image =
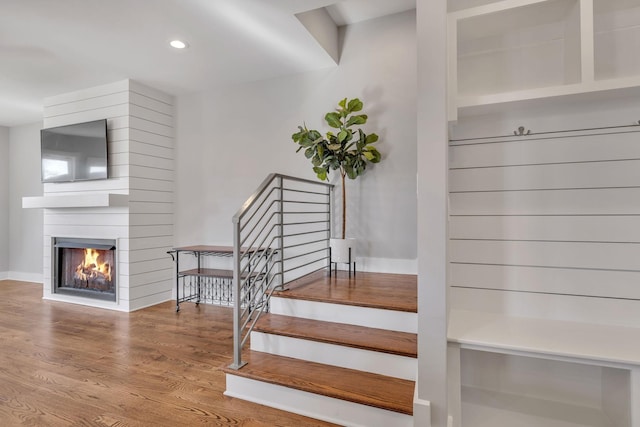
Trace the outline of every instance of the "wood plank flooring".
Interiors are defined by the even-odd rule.
[[[132,313],[123,313],[71,304],[42,300],[42,286],[38,284],[0,280],[0,426],[7,426],[193,426],[197,425],[258,427],[269,426],[326,426],[330,424],[224,396],[225,378],[220,368],[229,364],[232,351],[232,312],[231,308],[182,303],[180,313],[175,313],[175,302],[169,302]]]

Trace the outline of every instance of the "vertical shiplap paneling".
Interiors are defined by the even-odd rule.
[[[640,126],[625,126],[614,128],[548,133],[538,135],[452,140],[449,147],[450,221],[450,285],[463,290],[485,290],[632,300],[640,300]]]
[[[129,155],[130,199],[130,225],[136,230],[129,240],[129,296],[132,309],[142,308],[171,298],[173,271],[173,262],[166,252],[172,248],[173,240],[172,233],[168,230],[173,226],[174,138],[173,98],[138,83],[132,82],[130,89],[130,115],[131,119]]]

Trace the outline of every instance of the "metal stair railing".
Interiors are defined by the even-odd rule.
[[[230,368],[239,369],[247,363],[242,361],[242,351],[256,322],[263,313],[269,310],[269,301],[274,291],[284,289],[288,282],[329,267],[329,239],[331,235],[332,184],[293,177],[280,174],[270,174],[233,217],[234,237],[233,267],[234,329],[234,357]]]

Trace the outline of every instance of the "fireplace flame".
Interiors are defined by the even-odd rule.
[[[111,265],[107,262],[101,264],[98,260],[100,253],[98,250],[91,248],[86,248],[84,251],[84,260],[76,267],[76,278],[85,281],[91,279],[102,278],[107,281],[111,281]]]

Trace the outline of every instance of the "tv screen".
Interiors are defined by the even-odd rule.
[[[55,182],[69,182],[104,179],[108,179],[107,156],[107,138],[106,119],[51,128],[41,129],[41,150],[42,182],[48,183]]]

